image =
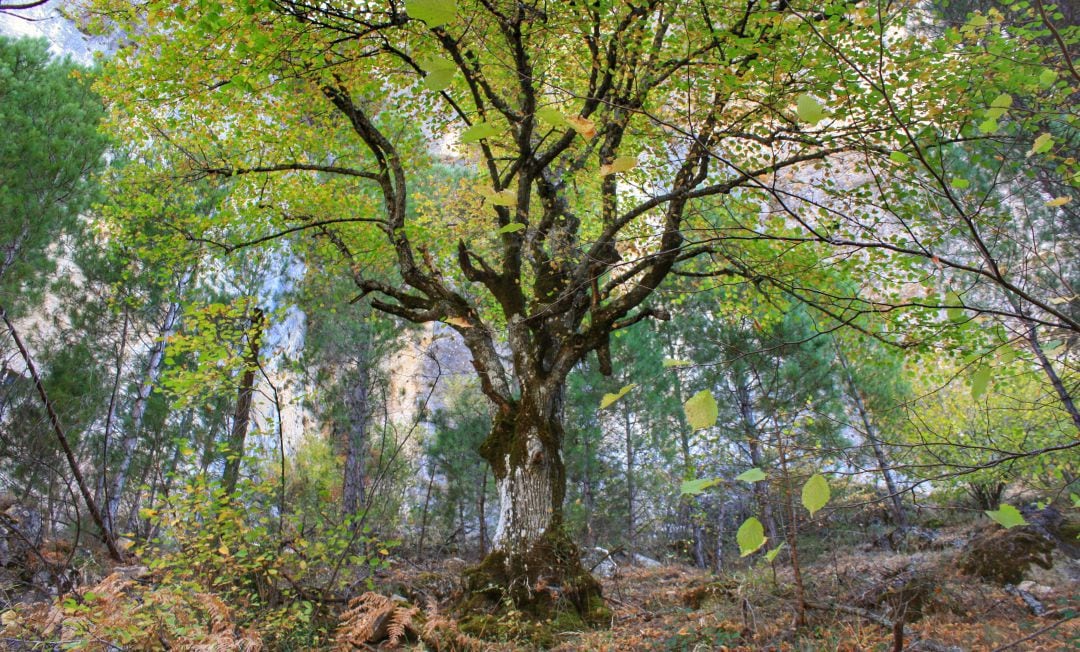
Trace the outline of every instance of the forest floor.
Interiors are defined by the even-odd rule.
[[[606,599],[613,612],[611,629],[556,634],[554,645],[528,645],[520,642],[486,643],[481,650],[555,649],[559,652],[644,650],[702,652],[709,650],[848,651],[897,649],[898,619],[903,618],[903,651],[1051,651],[1080,649],[1080,563],[1057,548],[1052,554],[1049,570],[1032,565],[1018,586],[982,579],[961,571],[963,547],[976,533],[967,527],[935,532],[933,542],[898,552],[868,546],[828,545],[828,541],[816,541],[802,570],[807,607],[804,626],[794,627],[797,597],[791,564],[778,560],[774,567],[766,563],[719,575],[682,565],[619,568],[614,575],[602,579]],[[438,582],[440,571],[397,570],[393,584],[415,588]],[[448,569],[440,579],[453,585],[453,570]]]
[[[25,605],[0,613],[0,648],[14,650],[67,649],[100,650],[290,650],[329,649],[345,652],[398,649],[417,652],[455,650],[502,652],[537,650],[608,652],[634,651],[705,652],[710,650],[831,651],[983,652],[1080,650],[1080,546],[1072,527],[1067,538],[1034,537],[1029,527],[1006,530],[984,520],[982,524],[912,529],[888,546],[884,536],[869,544],[864,532],[845,541],[838,527],[800,536],[806,622],[795,626],[799,593],[790,561],[783,553],[774,562],[734,560],[732,571],[716,574],[683,565],[619,566],[600,580],[613,617],[609,629],[561,632],[556,624],[545,627],[511,614],[483,616],[453,612],[462,595],[462,573],[469,564],[459,559],[415,564],[402,560],[379,572],[370,591],[353,597],[344,613],[327,613],[325,644],[283,645],[265,637],[287,631],[287,625],[262,627],[243,616],[243,606],[181,586],[163,585],[161,577],[145,569],[131,580],[116,569],[94,585],[79,587],[76,597]],[[1012,574],[1012,584],[1001,577],[981,578],[970,562],[977,543],[982,546],[981,568]]]

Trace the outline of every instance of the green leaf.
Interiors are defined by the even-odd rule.
[[[1054,140],[1049,133],[1043,133],[1036,138],[1026,156],[1029,157],[1033,155],[1047,152],[1054,146]]]
[[[492,136],[499,133],[499,130],[492,124],[485,122],[481,122],[473,125],[464,131],[459,139],[462,144],[469,144]]]
[[[971,377],[971,390],[972,398],[977,400],[986,392],[992,373],[992,369],[987,365],[980,365],[974,372]]]
[[[948,319],[955,323],[965,320],[965,313],[962,301],[959,295],[954,291],[949,291],[946,295],[947,306],[946,311]]]
[[[718,417],[718,406],[711,392],[707,390],[702,390],[686,401],[684,406],[686,417],[691,427],[694,431],[714,426]]]
[[[1008,504],[1000,504],[998,510],[994,511],[985,511],[984,513],[993,520],[1007,529],[1018,526],[1027,525],[1027,522],[1016,508]]]
[[[778,554],[783,548],[786,544],[782,541],[778,546],[766,552],[765,557],[768,562],[772,563],[775,559]]]
[[[687,480],[682,482],[680,486],[680,495],[698,495],[702,493],[707,489],[719,483],[719,479],[698,479],[696,480]]]
[[[738,475],[735,479],[749,483],[755,483],[766,479],[766,474],[761,469],[754,467]]]
[[[905,164],[910,162],[910,157],[906,154],[900,151],[892,151],[889,157],[892,162],[899,164]]]
[[[968,180],[960,178],[955,178],[951,180],[950,184],[953,188],[960,189],[965,189],[969,187],[970,183]]]
[[[425,71],[426,75],[422,84],[425,89],[437,92],[449,87],[457,70],[456,66],[453,62],[446,59],[438,58],[434,58],[420,63],[421,68]]]
[[[492,193],[488,198],[491,203],[497,206],[513,206],[516,204],[517,194],[511,189],[505,189],[500,191]]]
[[[616,157],[610,164],[601,165],[600,172],[601,176],[606,176],[627,171],[637,166],[637,158],[632,156]]]
[[[1044,69],[1040,74],[1038,79],[1041,86],[1046,87],[1052,86],[1057,79],[1058,75],[1057,72],[1051,69]]]
[[[815,474],[807,480],[802,489],[802,504],[810,513],[811,517],[825,505],[829,501],[831,494],[828,484],[824,476],[820,474]]]
[[[407,14],[411,17],[421,20],[430,28],[434,28],[453,20],[457,14],[456,0],[407,0],[406,7]]]
[[[621,388],[618,392],[605,394],[602,398],[599,409],[605,409],[620,399],[637,386],[634,382]]]
[[[799,118],[805,122],[815,125],[825,117],[824,109],[814,98],[806,94],[801,94],[797,99],[797,106],[796,111]]]
[[[570,126],[568,121],[558,109],[549,106],[541,108],[536,111],[536,116],[541,120],[555,127],[566,127]]]
[[[497,233],[502,234],[511,233],[519,231],[526,228],[525,224],[518,222],[511,222],[498,230]]]
[[[979,126],[979,131],[984,134],[994,133],[998,130],[999,126],[996,119],[990,118],[982,122]]]
[[[662,364],[664,368],[680,367],[691,366],[694,364],[692,361],[683,359],[665,359]]]
[[[1007,93],[1002,93],[993,100],[990,105],[993,108],[1010,108],[1013,102],[1013,97]]]
[[[975,13],[971,18],[966,25],[973,28],[985,27],[988,23],[988,19],[983,14]]]
[[[1074,508],[1080,508],[1080,496],[1076,493],[1070,493],[1070,498],[1072,501]]]
[[[762,547],[766,541],[763,525],[756,517],[750,517],[739,527],[736,537],[740,552],[740,557],[745,557],[753,553]]]

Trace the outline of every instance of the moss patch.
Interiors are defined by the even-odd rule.
[[[559,633],[610,626],[611,612],[603,599],[600,584],[583,567],[576,547],[559,528],[552,528],[525,554],[513,557],[501,551],[493,552],[478,565],[466,571],[466,590],[456,610],[465,633],[491,640],[509,640],[526,641],[543,647],[552,644]]]

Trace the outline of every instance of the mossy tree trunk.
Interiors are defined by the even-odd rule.
[[[575,611],[587,622],[605,621],[609,614],[603,604],[599,585],[582,565],[577,547],[564,530],[563,505],[566,487],[565,467],[561,456],[564,434],[562,419],[564,381],[544,382],[538,379],[525,379],[520,398],[499,406],[490,432],[479,451],[492,467],[499,496],[499,519],[491,550],[480,566],[470,571],[469,586],[473,592],[498,600],[510,598],[516,606],[532,616],[547,618],[553,612]]]

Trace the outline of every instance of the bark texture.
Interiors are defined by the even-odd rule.
[[[602,600],[599,585],[582,565],[577,547],[566,534],[563,523],[563,503],[565,491],[565,469],[560,453],[564,434],[561,421],[562,387],[560,382],[556,387],[547,386],[531,391],[526,388],[521,399],[499,410],[480,452],[491,465],[499,493],[499,521],[493,540],[492,551],[478,567],[470,571],[468,586],[474,594],[495,602],[510,598],[519,609],[539,618],[546,618],[556,612],[575,612],[588,624],[601,624],[610,615]]]

